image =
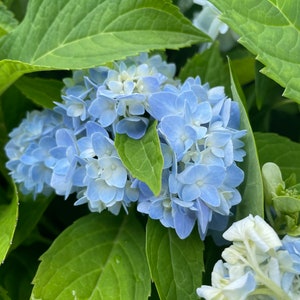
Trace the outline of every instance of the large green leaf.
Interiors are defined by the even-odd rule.
[[[210,0],[222,13],[222,19],[235,31],[241,36],[239,41],[249,50],[256,55],[258,60],[262,62],[265,66],[262,72],[286,88],[284,95],[300,103],[300,87],[299,83],[300,77],[300,8],[298,0],[281,1],[275,0]]]
[[[202,273],[204,269],[203,257],[204,245],[195,229],[188,238],[181,240],[177,235],[173,229],[163,227],[158,221],[149,219],[146,228],[146,244],[147,254],[151,275],[161,299],[167,300],[180,299],[188,300],[189,299],[197,299],[196,288],[201,286],[202,280]]]
[[[0,205],[0,263],[3,262],[12,243],[12,241],[16,226],[18,217],[18,196],[16,187],[13,184],[13,193],[11,203],[7,205]],[[2,196],[3,198],[3,193]]]
[[[46,70],[48,68],[39,67],[31,65],[30,64],[19,61],[7,59],[4,59],[0,61],[0,95],[15,81],[21,76],[24,74],[33,72],[38,71]],[[1,54],[1,50],[0,48],[0,52]]]
[[[79,69],[97,66],[107,62],[153,49],[177,48],[208,40],[207,36],[193,26],[169,0],[133,0],[129,1],[117,0],[112,1],[108,0],[66,0],[62,1],[42,0],[31,0],[28,5],[27,13],[22,23],[12,32],[8,34],[0,40],[0,58],[23,62],[32,66],[38,67],[66,69]],[[16,77],[16,72],[10,72],[7,80],[1,81],[0,89],[11,82],[11,76]],[[0,79],[3,78],[3,71],[0,65]],[[17,63],[20,71],[20,62]]]
[[[287,178],[292,174],[290,173],[295,173],[297,177],[297,182],[300,182],[300,144],[292,141],[285,137],[272,133],[255,133],[255,138],[257,146],[258,152],[259,157],[261,165],[265,164],[267,162],[274,162],[279,166],[282,173],[283,179]]]
[[[130,138],[125,134],[117,134],[115,140],[115,145],[123,163],[132,175],[134,177],[142,181],[147,184],[154,194],[158,195],[161,189],[162,181],[163,158],[156,126],[158,122],[153,122],[149,127],[146,133],[142,138],[137,140]]]
[[[5,5],[0,1],[0,38],[3,34],[4,35],[11,31],[18,25],[18,21],[14,18],[13,13],[7,9]]]
[[[237,80],[233,69],[229,61],[230,74],[231,82],[231,87],[233,99],[239,103],[241,114],[241,128],[247,130],[247,134],[243,140],[245,143],[245,147],[246,155],[243,162],[239,165],[243,170],[245,174],[245,178],[243,183],[240,188],[241,193],[242,197],[242,202],[238,206],[236,215],[236,219],[238,220],[247,216],[250,214],[264,216],[264,203],[263,184],[259,161],[255,142],[254,137],[251,126],[248,119],[247,113],[244,107],[242,98],[244,97],[241,91],[241,88]]]
[[[147,299],[150,294],[150,287],[151,281],[145,253],[145,235],[144,231],[134,215],[117,217],[107,212],[91,214],[81,218],[68,228],[57,238],[49,249],[41,256],[41,262],[34,280],[34,287],[32,293],[32,298],[45,300],[60,299],[111,299],[138,300]]]

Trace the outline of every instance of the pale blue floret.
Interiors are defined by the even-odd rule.
[[[51,181],[51,185],[55,190],[58,195],[64,195],[66,199],[73,191],[73,175],[76,169],[78,161],[78,157],[77,142],[73,130],[67,129],[62,128],[57,130],[55,135],[56,143],[56,147],[54,147],[50,150],[50,154],[56,161],[53,168]]]
[[[163,118],[159,126],[159,130],[166,139],[166,140],[176,154],[178,162],[182,157],[186,153],[197,140],[197,133],[192,127],[188,125],[182,117],[178,116],[168,116]]]
[[[169,188],[168,186],[169,170],[163,171],[162,183],[162,187],[159,197],[154,196],[148,186],[142,182],[138,181],[137,184],[140,191],[138,202],[137,210],[142,213],[148,214],[152,219],[159,220],[165,227],[170,228],[174,228],[173,208],[174,204],[170,198]]]
[[[110,98],[103,95],[101,95],[92,101],[92,102],[88,110],[89,114],[96,120],[98,120],[99,124],[104,127],[107,127],[111,125],[117,118],[117,103],[116,99]]]
[[[180,173],[176,177],[178,182],[177,187],[177,193],[182,201],[189,202],[195,200],[199,198],[204,202],[211,206],[218,207],[220,204],[220,197],[218,191],[218,189],[221,185],[225,177],[225,168],[217,166],[196,165],[192,165],[187,167]]]
[[[156,119],[160,121],[163,117],[168,116],[176,115],[180,114],[184,107],[184,102],[180,99],[176,93],[174,93],[167,91],[161,91],[163,92],[156,93],[150,96],[149,99],[148,103],[149,107],[148,110],[151,115]],[[177,92],[177,90],[174,91]]]
[[[128,117],[120,120],[116,125],[116,132],[120,134],[125,134],[134,139],[138,139],[142,138],[145,134],[148,127],[149,121],[149,119],[142,117],[138,117],[134,116],[132,117]]]
[[[284,273],[281,281],[281,285],[284,290],[293,298],[300,294],[300,241],[299,237],[294,237],[286,235],[282,240],[282,245],[283,243],[282,250],[287,252],[292,265],[291,266],[292,268],[288,270]],[[282,268],[288,268],[289,265],[286,258],[282,264]]]
[[[300,241],[299,237],[293,237],[286,235],[282,240],[283,245],[283,249],[288,251],[293,260],[293,266],[295,270],[299,275],[300,273]]]
[[[64,99],[64,104],[59,103],[55,103],[59,106],[65,109],[66,111],[66,115],[70,117],[79,117],[81,121],[85,121],[87,117],[87,109],[89,102],[90,101],[84,100],[84,99],[88,92],[89,91],[87,91],[79,96],[70,95],[68,96],[62,96],[63,101]]]

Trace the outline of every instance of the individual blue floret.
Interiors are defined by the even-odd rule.
[[[56,131],[55,138],[56,142],[56,146],[49,151],[51,156],[55,159],[55,163],[52,170],[51,185],[55,190],[56,194],[63,195],[67,198],[74,190],[73,183],[73,176],[77,166],[78,162],[78,155],[77,140],[74,132],[70,129],[61,128]]]

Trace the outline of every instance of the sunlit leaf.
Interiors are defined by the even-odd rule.
[[[11,66],[5,69],[0,66],[0,92],[25,72],[34,71],[38,68],[53,69],[79,69],[97,66],[111,61],[155,49],[163,49],[167,48],[176,49],[180,47],[188,46],[194,43],[209,40],[206,36],[192,25],[169,0],[139,0],[125,1],[93,0],[89,1],[79,0],[54,1],[50,0],[33,0],[29,2],[25,19],[15,30],[0,40],[0,59],[10,59]]]
[[[13,193],[11,203],[7,205],[0,205],[0,263],[3,262],[6,256],[8,251],[11,246],[13,237],[15,230],[18,217],[18,196],[16,187],[13,184]],[[3,193],[2,196],[3,198]]]
[[[161,152],[160,143],[156,127],[157,122],[153,122],[148,129],[145,135],[141,139],[137,140],[130,138],[125,134],[117,134],[115,140],[115,144],[122,161],[126,167],[133,176],[147,184],[154,194],[158,194],[161,189],[163,162],[163,157]]]
[[[31,65],[27,63],[15,60],[5,59],[4,59],[0,61],[0,95],[15,81],[24,74],[33,72],[37,71],[41,71],[46,69],[48,68],[44,68]],[[1,50],[0,48],[0,52],[1,54]]]
[[[18,25],[18,21],[14,18],[13,13],[7,9],[5,5],[1,2],[0,3],[0,37],[6,34],[11,31]]]
[[[40,299],[113,299],[136,300],[148,299],[151,282],[145,252],[145,234],[141,226],[133,215],[123,216],[115,216],[106,212],[100,214],[90,214],[79,219],[59,236],[41,258],[41,262],[34,280],[34,286],[31,298]]]
[[[299,83],[300,77],[300,8],[300,4],[298,0],[283,1],[271,0],[210,0],[222,13],[221,19],[225,22],[236,32],[240,35],[239,42],[245,46],[250,51],[258,57],[256,58],[266,66],[262,70],[263,73],[271,78],[281,85],[286,88],[284,94],[287,97],[300,102],[300,87]]]

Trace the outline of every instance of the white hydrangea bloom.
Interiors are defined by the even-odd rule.
[[[215,40],[219,34],[219,33],[224,34],[228,31],[229,27],[219,19],[220,13],[220,11],[208,1],[196,1],[194,0],[195,3],[203,6],[203,8],[195,17],[193,21],[193,24],[198,28],[202,30],[206,33],[213,39]]]
[[[221,12],[212,4],[206,0],[194,0],[194,3],[202,6],[202,10],[194,15],[193,22],[194,26],[201,30],[211,37],[213,41],[217,39],[220,41],[220,50],[225,51],[231,49],[236,42],[238,37],[228,26],[228,25],[223,22],[219,19]],[[200,51],[206,50],[212,43],[205,43],[200,47]]]
[[[265,222],[260,216],[255,216],[249,215],[248,217],[234,223],[232,225],[228,230],[224,232],[223,236],[226,240],[236,242],[243,242],[248,241],[250,245],[254,244],[257,248],[263,252],[266,252],[274,248],[279,248],[282,244],[278,236],[272,227]]]
[[[197,289],[197,295],[207,300],[248,299],[299,299],[300,284],[299,280],[300,272],[300,243],[297,239],[285,238],[281,241],[271,226],[264,221],[261,217],[249,215],[248,217],[234,223],[223,235],[224,238],[234,243],[231,246],[225,249],[222,254],[222,258],[226,261],[219,260],[214,267],[211,278],[212,287],[204,285]]]

